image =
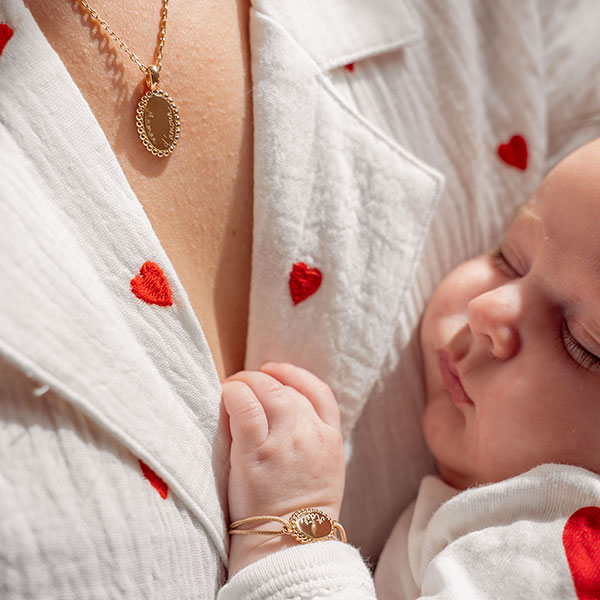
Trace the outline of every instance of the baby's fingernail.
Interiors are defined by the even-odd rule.
[[[275,367],[278,363],[271,361],[265,363],[261,366],[261,370],[266,369],[268,370],[270,368]]]

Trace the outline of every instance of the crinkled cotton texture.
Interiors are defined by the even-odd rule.
[[[600,6],[595,0],[576,3],[377,0],[302,1],[256,0],[250,15],[255,130],[254,231],[246,367],[255,369],[266,360],[287,360],[311,370],[331,384],[339,400],[348,451],[347,494],[340,519],[354,544],[374,561],[397,517],[415,496],[421,478],[434,468],[421,434],[422,391],[415,331],[426,299],[444,272],[497,239],[516,209],[559,157],[600,133],[600,39],[596,32]],[[0,54],[0,466],[0,596],[8,600],[38,598],[214,598],[227,575],[226,513],[227,451],[218,427],[220,384],[203,332],[176,273],[87,103],[20,0],[1,0],[0,21],[15,31]],[[132,293],[130,283],[147,260],[159,266],[168,282],[173,305],[148,304]],[[358,553],[349,547],[339,563],[323,561],[321,574],[368,589],[369,578]],[[320,270],[323,281],[316,292],[295,306],[289,291],[289,271],[299,262]],[[525,171],[506,165],[496,150],[516,133],[527,141],[529,160]],[[275,561],[255,567],[261,574],[289,563],[288,596],[305,583],[295,565],[296,553],[283,551]],[[164,500],[142,474],[140,459],[170,488]],[[302,548],[302,556],[319,561],[324,548]]]
[[[460,598],[466,600],[481,600],[501,598],[516,598],[577,600],[578,596],[563,540],[565,527],[571,516],[582,508],[600,506],[600,476],[579,467],[560,465],[541,465],[522,475],[505,481],[460,492],[433,475],[423,479],[417,499],[402,515],[393,529],[380,557],[375,576],[378,600],[414,600],[418,598]],[[600,582],[600,574],[591,554],[588,563],[579,565],[595,573],[596,591]],[[600,539],[590,540],[598,548]],[[588,530],[582,534],[590,538]]]
[[[275,553],[238,572],[220,592],[217,600],[261,600],[265,598],[273,600],[329,598],[339,600],[362,600],[375,599],[374,585],[366,565],[362,563],[357,549],[338,541],[330,541],[297,546],[285,551]]]

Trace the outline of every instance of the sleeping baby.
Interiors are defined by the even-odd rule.
[[[593,141],[559,162],[519,211],[498,247],[458,266],[435,289],[422,318],[419,332],[426,393],[422,432],[437,464],[438,474],[424,478],[415,501],[399,518],[380,557],[374,577],[378,598],[600,598],[600,291],[600,141]],[[342,525],[337,522],[344,485],[344,458],[337,403],[329,387],[311,373],[290,364],[269,363],[259,372],[244,371],[228,379],[222,390],[232,438],[229,495],[231,523],[230,578],[242,579],[274,556],[301,542],[346,540]],[[323,593],[323,597],[356,598],[373,597],[371,592],[358,593],[349,581],[347,590]],[[288,597],[301,597],[291,576]]]

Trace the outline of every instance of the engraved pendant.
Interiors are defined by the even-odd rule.
[[[145,93],[138,104],[136,115],[137,130],[140,138],[146,149],[156,156],[165,157],[172,153],[178,141],[180,133],[180,120],[177,108],[171,97],[161,89],[155,88]]]
[[[308,543],[325,540],[333,539],[335,535],[334,523],[328,515],[320,510],[312,508],[297,509],[289,518],[289,534],[302,543]]]

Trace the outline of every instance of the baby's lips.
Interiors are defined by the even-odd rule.
[[[450,394],[455,404],[467,404],[474,405],[474,403],[465,390],[455,365],[451,361],[447,351],[438,351],[439,363],[439,367],[444,385]]]

